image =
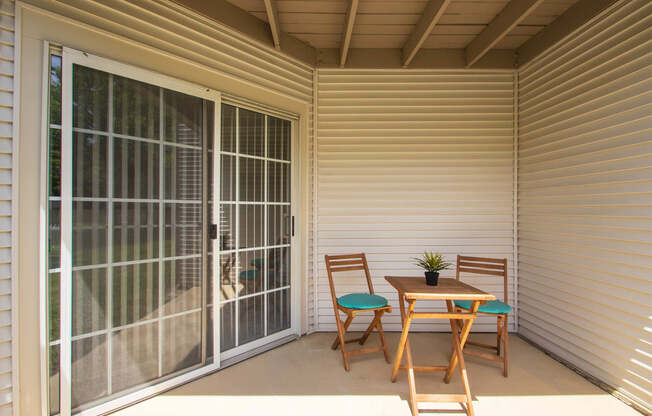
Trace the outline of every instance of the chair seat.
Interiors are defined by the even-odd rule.
[[[242,280],[254,280],[258,279],[260,275],[260,271],[255,269],[249,269],[251,270],[246,270],[241,272],[239,275],[239,279]]]
[[[510,305],[498,300],[492,300],[494,301],[489,301],[484,305],[480,305],[478,309],[479,312],[495,314],[505,314],[509,313],[512,309]],[[471,308],[471,301],[463,300],[454,301],[455,306],[462,308],[467,310]]]
[[[345,295],[338,298],[338,304],[344,307],[354,309],[369,309],[383,307],[387,305],[388,303],[387,299],[381,296],[372,294],[364,293],[354,293]]]

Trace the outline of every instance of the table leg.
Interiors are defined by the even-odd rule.
[[[479,301],[473,301],[471,307],[469,314],[469,318],[465,320],[460,334],[459,331],[457,320],[451,319],[450,321],[451,325],[451,329],[454,334],[454,353],[452,354],[448,369],[445,374],[444,381],[445,383],[449,383],[458,361],[459,353],[458,355],[456,346],[461,347],[460,351],[462,351],[469,335],[471,327],[476,315],[479,305]],[[459,342],[455,342],[455,337],[458,337]],[[447,301],[447,306],[448,304],[450,301]]]
[[[408,312],[405,311],[404,299],[403,295],[399,294],[399,303],[403,328],[397,351],[393,370],[391,378],[392,383],[396,381],[404,349],[409,342],[408,335],[411,319],[407,319],[413,311],[415,305],[415,301],[411,301],[408,307]]]
[[[455,351],[454,357],[456,356],[459,361],[459,366],[462,383],[466,397],[466,411],[469,416],[474,416],[474,412],[471,393],[463,354],[461,341],[458,334],[458,324],[456,319],[451,319],[452,334]],[[471,318],[467,323],[472,322]]]

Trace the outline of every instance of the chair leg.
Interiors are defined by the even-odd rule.
[[[507,315],[505,315],[503,321],[503,353],[504,373],[504,377],[508,377],[508,319]]]
[[[345,369],[347,372],[350,371],[350,368],[344,340],[344,335],[345,329],[344,331],[343,325],[340,319],[338,310],[337,310],[335,315],[336,323],[338,331],[338,335],[339,343],[341,344],[341,348]],[[352,320],[351,315],[347,321]]]
[[[382,315],[382,312],[380,316],[379,317],[378,311],[374,311],[375,315],[373,320],[372,321],[369,325],[362,337],[360,339],[359,344],[362,345],[364,344],[372,331],[375,326],[376,328],[376,324],[379,320]]]
[[[497,318],[497,336],[496,353],[499,357],[501,354],[501,347],[502,329],[502,325],[501,327],[502,321],[502,316],[498,315]]]
[[[344,324],[343,325],[343,330],[345,334],[353,319],[353,317],[352,316],[348,316],[348,317]],[[339,335],[338,335],[331,346],[331,349],[336,350],[338,346],[340,343]],[[335,318],[339,320],[339,317]]]
[[[391,363],[386,344],[386,342],[382,325],[380,317],[382,316],[384,312],[380,310],[378,320],[376,326],[380,336],[381,342],[382,347],[383,345],[383,350],[386,361],[389,365]]]

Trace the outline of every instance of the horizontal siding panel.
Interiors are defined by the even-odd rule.
[[[651,3],[641,0],[623,2],[594,25],[575,34],[547,54],[537,58],[519,76],[519,330],[524,335],[610,385],[650,411],[652,367],[649,328],[649,312],[652,295],[652,101]]]
[[[385,275],[422,275],[411,259],[426,250],[440,251],[451,262],[459,254],[508,258],[510,282],[508,289],[513,298],[515,290],[513,275],[513,75],[503,73],[411,71],[319,70],[318,75],[318,176],[316,182],[318,192],[317,211],[317,321],[319,330],[335,330],[335,322],[323,255],[365,251],[368,258],[376,292],[386,297],[395,308],[398,301],[397,292],[383,280]],[[366,290],[362,275],[336,276],[338,295]],[[413,325],[415,331],[450,331],[449,323],[436,320],[420,320]],[[471,283],[502,298],[502,284],[497,278],[475,279]],[[383,318],[385,330],[400,331],[400,314],[396,308],[393,313]],[[473,325],[475,331],[495,331],[495,318],[482,317]],[[445,311],[444,302],[424,302],[416,306],[418,311]],[[366,314],[352,329],[364,329],[373,316]],[[455,273],[448,271],[441,276],[452,277]]]

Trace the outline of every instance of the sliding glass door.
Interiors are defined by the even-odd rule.
[[[291,212],[291,138],[292,122],[234,105],[223,104],[221,118],[221,142],[219,152],[220,173],[219,216],[219,265],[220,269],[219,302],[221,321],[221,344],[222,358],[226,359],[263,343],[272,335],[283,335],[291,326],[291,289],[290,279],[293,220]]]
[[[143,388],[151,386],[148,395],[219,368],[220,362],[292,333],[291,249],[294,230],[292,211],[292,121],[230,103],[222,103],[218,92],[65,48],[63,53],[49,54],[47,141],[47,182],[43,200],[47,229],[44,289],[47,305],[45,312],[48,414],[100,414],[144,397]]]

